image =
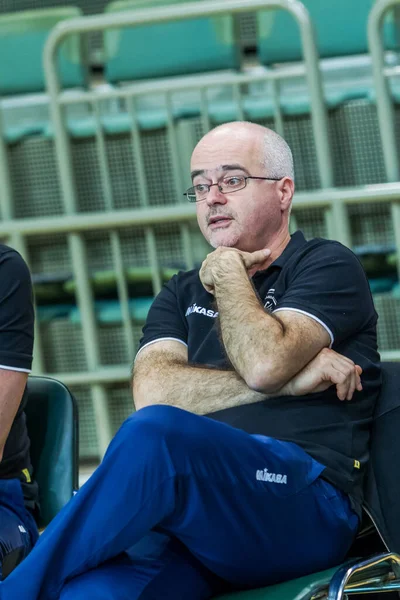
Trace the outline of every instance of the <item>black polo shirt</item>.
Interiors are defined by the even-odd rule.
[[[307,315],[321,324],[330,335],[332,348],[351,359],[362,367],[363,392],[355,392],[351,402],[342,402],[337,398],[335,386],[324,392],[298,397],[277,397],[251,404],[218,411],[207,416],[249,432],[261,434],[296,443],[326,467],[323,476],[352,497],[356,508],[362,503],[362,479],[368,457],[370,425],[381,382],[379,355],[377,349],[376,327],[377,317],[367,279],[359,260],[351,251],[338,242],[321,239],[306,240],[301,232],[296,232],[283,252],[268,269],[254,274],[253,284],[266,311],[278,314],[280,310],[296,311]],[[219,339],[216,320],[218,315],[213,304],[213,296],[205,291],[199,279],[198,269],[175,275],[165,286],[151,306],[139,348],[161,339],[174,339],[188,346],[189,363],[225,368],[229,367],[225,352]]]
[[[32,286],[29,270],[22,258],[15,250],[0,244],[0,369],[29,373],[31,369],[32,359],[34,328],[34,316]],[[33,507],[37,492],[35,484],[28,483],[32,470],[29,455],[29,448],[30,444],[26,426],[24,410],[27,398],[25,392],[23,397],[6,442],[2,459],[0,463],[0,478],[20,478],[27,506]]]

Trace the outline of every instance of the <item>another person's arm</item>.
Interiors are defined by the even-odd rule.
[[[10,249],[0,256],[0,461],[3,456],[5,444],[22,399],[31,365],[33,344],[33,312],[32,289],[30,275],[26,265],[18,253]]]
[[[3,457],[4,449],[11,427],[20,405],[25,388],[28,374],[9,370],[1,367],[0,372],[0,462]]]

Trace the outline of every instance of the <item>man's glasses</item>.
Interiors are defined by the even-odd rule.
[[[240,175],[236,176],[232,176],[223,178],[219,182],[211,184],[198,184],[192,187],[188,188],[184,194],[190,202],[196,202],[205,200],[212,186],[218,186],[219,191],[222,193],[229,193],[236,192],[246,187],[248,179],[252,179],[265,180],[278,181],[283,178],[261,177],[245,176]]]

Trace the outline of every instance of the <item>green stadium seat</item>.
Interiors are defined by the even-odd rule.
[[[150,25],[106,31],[105,35],[106,75],[107,80],[112,83],[129,80],[148,79],[158,77],[167,77],[230,69],[238,69],[240,65],[238,49],[235,43],[233,18],[228,16],[209,18],[201,18],[184,21]],[[177,3],[183,0],[118,0],[106,6],[106,13],[111,13]]]
[[[81,16],[79,7],[64,7],[23,11],[0,15],[0,56],[5,57],[0,62],[0,107],[3,123],[2,135],[6,143],[15,144],[28,137],[43,135],[48,138],[54,136],[50,123],[48,97],[45,93],[45,79],[43,65],[43,49],[49,34],[53,27],[61,21]],[[58,54],[58,72],[62,88],[73,88],[82,87],[85,82],[85,67],[81,59],[81,44],[78,36],[70,36],[61,44]],[[68,122],[74,122],[84,117],[88,112],[88,107],[80,104],[67,107]]]
[[[78,420],[77,407],[74,399],[67,387],[57,380],[44,377],[31,376],[28,380],[27,388],[28,398],[26,409],[27,424],[31,445],[30,452],[35,478],[39,485],[40,517],[37,524],[41,528],[46,527],[73,495],[74,490],[78,490]]]
[[[81,314],[79,308],[74,304],[50,304],[48,305],[41,305],[36,308],[36,312],[40,323],[52,322],[56,319],[67,319],[73,323],[81,323]],[[122,323],[122,315],[120,302],[117,300],[95,300],[95,310],[96,318],[99,324]],[[130,313],[132,320],[141,323],[146,321],[147,315],[154,298],[152,297],[140,297],[136,298],[131,298],[128,303]]]
[[[52,9],[25,11],[0,15],[0,55],[2,59],[0,63],[0,96],[42,92],[45,88],[45,84],[42,57],[44,45],[51,29],[60,21],[80,16],[80,9],[73,7],[62,7]],[[81,86],[84,80],[80,56],[79,38],[73,36],[62,44],[59,57],[59,72],[63,87],[72,87]]]
[[[106,324],[120,324],[123,320],[120,301],[116,300],[96,300],[95,305],[95,312],[97,321],[99,325]],[[130,299],[128,303],[130,315],[133,321],[143,324],[146,320],[149,309],[154,299],[153,297],[139,297]],[[81,313],[78,307],[74,306],[69,316],[70,321],[73,323],[82,323],[82,318]]]
[[[348,598],[347,591],[359,598],[361,593],[366,595],[371,594],[374,599],[383,597],[376,592],[395,592],[400,590],[400,582],[397,565],[400,559],[399,554],[388,552],[375,554],[365,559],[353,559],[337,567],[289,581],[259,589],[230,593],[215,597],[215,600],[317,600],[340,600],[344,598]]]
[[[309,575],[279,584],[253,590],[231,593],[218,596],[218,600],[309,600],[315,591],[328,588],[330,580],[338,568],[332,568],[316,574]]]
[[[93,272],[90,279],[93,290],[97,293],[102,293],[109,292],[116,289],[117,283],[117,276],[115,271],[111,269],[107,270],[101,270]],[[150,267],[133,267],[127,269],[125,275],[128,284],[150,283],[152,280],[152,271]],[[179,270],[179,265],[175,268],[165,267],[161,269],[160,275],[165,283]],[[66,281],[63,287],[65,292],[72,294],[76,292],[76,280],[72,279]]]
[[[351,12],[348,0],[337,0],[333,3],[329,0],[302,0],[308,10],[316,30],[317,45],[320,57],[325,58],[368,53],[367,36],[367,25],[368,15],[375,0],[351,0]],[[259,12],[257,17],[258,21],[258,48],[260,61],[264,64],[303,60],[299,30],[294,18],[286,12],[278,10]],[[391,14],[384,23],[384,32],[387,49],[393,49],[398,47],[395,22]]]

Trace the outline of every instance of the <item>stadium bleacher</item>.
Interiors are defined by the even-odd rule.
[[[305,73],[302,46],[294,18],[281,10],[254,12],[250,0],[247,11],[221,16],[200,15],[187,20],[120,28],[100,27],[79,38],[76,32],[62,42],[56,68],[61,86],[55,97],[48,97],[43,60],[46,39],[57,23],[97,12],[106,20],[121,13],[170,5],[180,8],[180,1],[155,0],[77,1],[68,9],[53,1],[28,2],[0,4],[0,52],[11,59],[0,64],[0,100],[1,144],[7,159],[1,165],[11,180],[11,196],[1,199],[9,206],[13,222],[19,224],[35,285],[42,352],[36,371],[64,375],[81,407],[81,459],[99,459],[108,438],[133,408],[129,386],[129,367],[145,315],[131,310],[131,304],[152,297],[172,272],[198,265],[207,251],[188,207],[182,205],[190,153],[198,139],[212,126],[234,119],[250,119],[281,131],[293,149],[299,201],[294,203],[292,228],[301,228],[307,236],[339,237],[357,252],[368,271],[380,316],[379,337],[381,351],[400,355],[398,240],[390,201],[358,201],[344,206],[341,222],[335,212],[339,204],[313,203],[310,197],[326,186],[321,173],[313,123],[314,98]],[[332,162],[333,184],[338,188],[354,186],[362,196],[363,186],[386,183],[371,63],[367,41],[367,19],[374,0],[354,2],[352,19],[346,18],[349,3],[303,0],[315,27]],[[87,223],[79,232],[79,243],[85,252],[91,292],[79,290],[79,252],[72,250],[74,225],[61,230],[58,223],[73,216]],[[399,65],[398,10],[388,12],[383,31],[387,66]],[[132,210],[131,221],[113,227],[90,225],[90,217],[113,214]],[[89,357],[88,346],[93,330],[99,341],[98,355]],[[400,99],[400,85],[391,78],[391,94],[396,107]],[[100,367],[108,372],[102,384],[94,383]],[[81,314],[90,315],[92,330],[82,324]],[[99,419],[108,420],[99,443]],[[82,385],[84,373],[91,373],[91,385]],[[36,219],[37,225],[24,228],[25,219]],[[191,0],[188,6],[199,7],[203,0]],[[56,111],[62,116],[61,125],[53,119]],[[7,241],[7,232],[3,228],[0,237]]]
[[[197,267],[209,250],[195,223],[193,207],[185,205],[182,193],[188,182],[188,161],[194,145],[209,128],[231,120],[248,119],[275,129],[286,138],[294,153],[297,190],[290,227],[303,230],[307,238],[317,236],[336,238],[354,249],[366,269],[379,318],[378,341],[383,358],[400,361],[400,184],[394,183],[384,159],[381,124],[376,106],[379,101],[367,33],[368,20],[378,0],[352,0],[350,19],[348,0],[302,0],[316,33],[317,63],[309,56],[313,38],[300,33],[295,17],[286,10],[255,10],[256,1],[248,0],[245,8],[215,15],[204,0],[75,0],[66,8],[64,0],[1,0],[0,5],[0,57],[0,100],[0,239],[22,251],[32,271],[37,309],[37,343],[34,373],[53,375],[69,385],[80,405],[80,461],[98,463],[110,439],[133,409],[129,384],[130,368],[152,298],[176,270]],[[399,134],[400,116],[400,0],[384,14],[382,33],[388,87],[393,108],[392,131]],[[303,583],[289,582],[274,589],[245,592],[240,598],[290,598],[317,582],[314,575]],[[154,17],[152,22],[133,25],[136,11]],[[162,8],[176,12],[169,22],[153,16]],[[61,26],[72,31],[54,43]],[[325,588],[333,572],[319,574]],[[182,10],[200,12],[182,21]],[[49,58],[49,34],[57,52]],[[120,17],[120,27],[111,27],[109,22]],[[314,125],[320,116],[319,131]]]

